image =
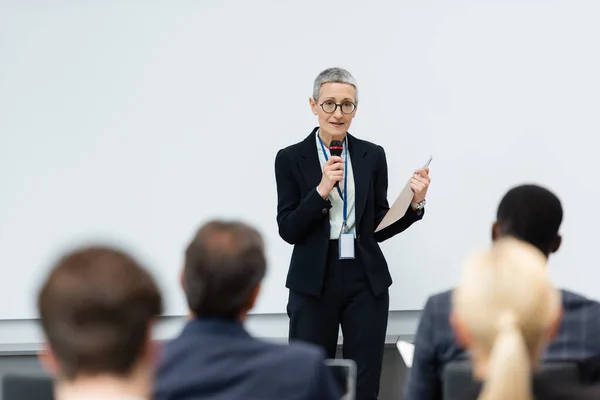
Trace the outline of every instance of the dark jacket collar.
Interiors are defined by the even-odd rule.
[[[198,318],[196,317],[186,323],[182,331],[180,336],[184,337],[189,336],[196,336],[202,334],[215,334],[231,336],[246,337],[251,337],[245,329],[242,323],[236,320],[221,318]]]

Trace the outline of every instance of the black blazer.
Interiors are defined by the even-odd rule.
[[[321,294],[326,266],[330,234],[329,211],[332,206],[331,202],[322,198],[316,190],[322,176],[322,170],[317,152],[315,135],[318,128],[314,128],[308,137],[303,141],[280,150],[276,155],[275,166],[278,199],[277,218],[280,236],[287,242],[294,246],[285,287],[298,292],[317,296]],[[384,150],[381,146],[356,138],[348,133],[349,153],[353,167],[355,187],[356,239],[356,258],[364,265],[370,285],[375,295],[382,293],[391,285],[392,281],[386,261],[378,244],[405,230],[415,222],[423,218],[425,209],[415,212],[410,206],[403,218],[379,232],[373,233],[389,209],[387,198],[388,178],[387,163]]]

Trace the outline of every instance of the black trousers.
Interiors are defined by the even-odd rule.
[[[376,400],[378,396],[388,318],[389,300],[389,292],[375,297],[371,291],[363,265],[357,259],[349,260],[338,260],[338,240],[332,240],[329,245],[328,260],[323,292],[321,298],[290,291],[287,310],[290,321],[289,339],[306,341],[320,346],[325,349],[328,358],[335,358],[340,324],[342,329],[343,341],[343,358],[355,360],[357,367],[357,385],[356,400]]]

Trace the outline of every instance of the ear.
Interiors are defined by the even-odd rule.
[[[248,311],[250,311],[254,307],[260,293],[261,289],[261,284],[259,283],[254,289],[251,294],[248,306]]]
[[[309,100],[309,104],[314,115],[318,115],[318,107],[317,102],[313,99],[315,98],[310,97]]]
[[[459,315],[454,312],[452,312],[450,316],[450,324],[455,334],[456,340],[458,345],[465,349],[469,347],[470,341],[470,337],[465,325]]]
[[[492,237],[492,241],[496,241],[500,235],[499,234],[499,225],[497,221],[493,223],[492,228],[492,233],[491,231]]]
[[[38,354],[38,359],[40,363],[46,372],[50,375],[54,377],[59,374],[59,365],[55,356],[51,348],[48,343],[44,343],[41,350]]]
[[[352,114],[352,118],[354,118],[357,112],[358,108],[358,102],[356,102],[355,110],[354,110]]]
[[[562,237],[559,235],[558,234],[553,245],[550,250],[550,253],[556,253],[560,247],[562,243]]]
[[[158,322],[152,321],[149,325],[146,335],[146,341],[145,346],[147,359],[151,365],[157,365],[160,361],[161,356],[162,344],[159,340],[153,339],[153,334],[154,328]]]
[[[253,290],[251,293],[247,304],[242,311],[240,317],[241,320],[245,320],[246,317],[248,312],[253,308],[256,302],[261,289],[261,284],[259,283]]]
[[[179,274],[179,282],[180,286],[184,292],[185,294],[185,273],[184,268],[181,268]],[[194,318],[194,314],[192,310],[188,310],[187,319],[190,320]]]

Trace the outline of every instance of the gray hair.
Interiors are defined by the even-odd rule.
[[[358,102],[358,90],[356,81],[352,74],[346,70],[342,68],[335,67],[323,70],[316,78],[314,82],[313,91],[313,98],[316,102],[319,96],[321,87],[323,84],[332,82],[337,83],[344,83],[352,85],[355,88],[357,95],[356,101]]]

